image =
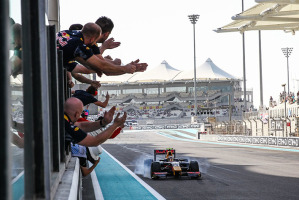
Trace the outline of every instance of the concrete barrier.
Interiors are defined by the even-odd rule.
[[[246,144],[254,144],[272,146],[291,147],[299,147],[299,137],[276,137],[256,136],[252,136],[232,135],[210,135],[200,134],[200,139],[198,136],[198,139],[206,141],[223,142],[243,143]]]

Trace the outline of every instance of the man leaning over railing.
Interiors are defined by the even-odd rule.
[[[80,145],[87,146],[85,147],[97,146],[101,144],[111,137],[114,131],[119,127],[123,128],[125,121],[127,117],[126,111],[121,118],[119,112],[114,120],[112,124],[98,135],[94,136],[86,133],[91,132],[99,129],[111,123],[116,109],[115,105],[107,112],[105,112],[102,120],[91,122],[90,121],[86,122],[76,123],[80,117],[83,110],[83,105],[82,101],[74,97],[70,97],[72,98],[67,99],[64,106],[65,132],[66,130],[66,142],[78,143]]]

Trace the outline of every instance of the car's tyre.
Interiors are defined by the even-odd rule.
[[[199,166],[197,161],[190,161],[189,167],[189,171],[194,172],[198,172],[199,170]]]
[[[197,161],[190,161],[189,167],[189,171],[192,172],[199,172],[199,165]],[[201,177],[200,175],[197,177],[191,177],[191,179],[197,179]]]
[[[158,178],[153,176],[154,172],[160,172],[161,170],[161,164],[158,162],[152,162],[151,167],[151,178],[153,179],[155,179]]]

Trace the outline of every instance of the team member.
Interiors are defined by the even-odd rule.
[[[86,176],[92,172],[99,162],[100,161],[100,157],[94,160],[93,164],[89,169],[88,166],[87,160],[88,160],[87,156],[88,152],[87,150],[89,149],[84,146],[76,144],[71,144],[71,149],[72,157],[78,157],[80,165],[80,168],[83,176]],[[98,148],[96,147],[91,147],[94,148]]]
[[[115,42],[113,37],[107,40],[107,39],[111,33],[114,27],[114,25],[111,19],[105,16],[102,16],[97,19],[95,23],[100,26],[102,30],[102,34],[97,43],[102,43],[102,45],[100,48],[100,52],[102,56],[104,52],[107,49],[112,49],[118,47],[120,44],[120,42]]]
[[[103,74],[102,73],[110,75],[119,75],[127,73],[132,73],[145,70],[148,64],[135,63],[133,62],[124,66],[118,66],[101,59],[97,55],[96,57],[90,47],[96,44],[101,35],[101,28],[94,23],[86,23],[81,31],[71,31],[67,30],[63,31],[57,33],[57,45],[59,49],[63,51],[63,59],[64,65],[69,72],[75,70],[75,72],[82,73],[85,71],[90,69],[94,71],[99,75]],[[85,67],[83,67],[80,65],[68,65],[68,63],[75,60],[79,62]]]
[[[92,80],[78,73],[76,73],[73,71],[71,72],[67,72],[72,74],[71,75],[74,78],[82,83],[85,83],[90,84],[96,88],[100,87],[100,82],[95,80]],[[99,39],[102,43],[103,49],[111,49],[119,46],[120,44],[119,42],[115,42],[109,39],[110,40],[104,41],[103,39]],[[78,24],[72,24],[69,28],[69,30],[82,30],[83,26],[84,25]],[[100,51],[99,47],[96,44],[91,47],[92,50],[95,55],[100,54],[101,54]],[[120,59],[115,59],[113,62],[112,58],[108,57],[107,57],[106,61],[111,62],[114,64],[118,65],[122,64],[121,63]],[[109,29],[106,27],[111,27],[111,23],[113,24],[112,22],[107,24],[104,24],[103,26],[106,31],[109,30],[113,30],[109,28]],[[75,65],[73,66],[79,65],[81,64],[75,61],[71,61],[70,60],[69,65]],[[70,86],[72,84],[72,80],[69,78],[69,84]],[[92,70],[89,70],[89,73],[96,73]],[[101,37],[107,35],[102,32],[102,33]],[[87,75],[87,71],[85,69],[85,71]],[[71,77],[70,76],[68,73],[68,76]]]
[[[106,95],[106,100],[104,102],[98,101],[99,100],[94,97],[97,96],[97,89],[95,87],[91,86],[90,86],[85,90],[87,91],[81,90],[76,90],[71,93],[73,93],[73,97],[75,97],[81,100],[84,106],[89,105],[87,104],[93,103],[98,106],[105,108],[108,104],[109,99],[110,97],[108,93],[108,91]]]
[[[92,122],[85,122],[75,123],[80,117],[83,110],[83,105],[82,101],[74,97],[70,97],[72,98],[67,99],[64,105],[64,113],[66,137],[66,142],[70,142],[88,147],[93,146],[97,146],[101,144],[111,137],[114,131],[119,127],[124,127],[124,123],[127,116],[126,111],[121,118],[119,113],[117,114],[112,124],[107,128],[99,134],[95,136],[85,133],[87,132],[91,132],[99,129],[103,127],[112,122],[113,116],[117,107],[113,106],[109,111],[104,113],[103,119],[98,121]]]
[[[70,77],[69,73],[71,76],[82,83],[86,83],[91,85],[95,87],[96,88],[100,87],[100,82],[95,80],[92,80],[78,73],[74,73],[73,71],[71,72],[66,72],[68,73],[68,77]],[[82,30],[83,26],[84,25],[78,24],[72,24],[69,28],[69,30]],[[69,65],[74,65],[74,69],[77,64],[80,64],[75,61],[71,61],[70,60]],[[71,78],[68,79],[69,83],[73,83]],[[95,73],[94,71],[90,70],[90,73]],[[98,51],[98,48],[96,44],[96,51]]]
[[[73,157],[78,157],[80,164],[80,168],[83,176],[86,176],[92,172],[95,167],[96,167],[100,160],[100,159],[99,155],[102,153],[102,149],[101,146],[94,147],[90,147],[88,148],[84,146],[77,144],[75,144],[71,143],[71,152]],[[77,122],[89,121],[87,119],[88,113],[83,111],[81,115],[82,117],[77,120]],[[93,164],[89,169],[87,161],[89,161]]]
[[[11,66],[11,74],[15,79],[16,77],[16,76],[22,73],[22,28],[21,24],[20,24],[17,23],[12,25],[12,33],[13,37],[12,44],[13,42],[14,55],[10,58]]]

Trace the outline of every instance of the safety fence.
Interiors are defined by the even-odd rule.
[[[295,147],[299,147],[299,137],[256,137],[246,136],[228,135],[219,135],[217,140],[219,141],[226,142],[243,143],[248,144],[257,144],[275,146],[284,146]]]

